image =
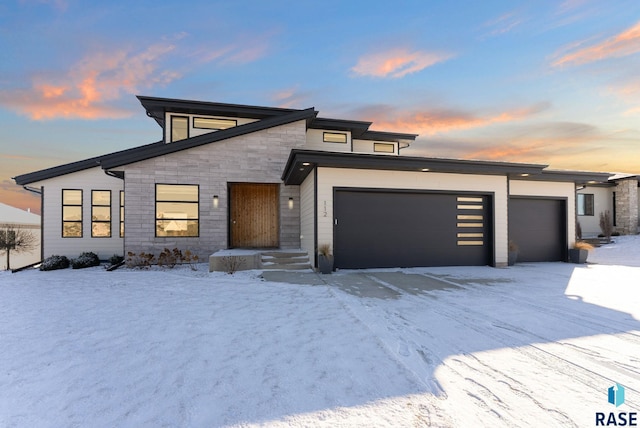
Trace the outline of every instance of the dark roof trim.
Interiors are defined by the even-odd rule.
[[[101,156],[91,158],[50,168],[45,169],[13,177],[16,183],[23,186],[35,182],[87,169],[99,166],[99,163]]]
[[[414,140],[419,134],[412,134],[377,131],[372,131],[368,129],[372,122],[348,120],[320,118],[315,118],[308,127],[314,129],[323,129],[330,130],[347,131],[351,132],[352,138],[358,139],[380,141],[385,141]]]
[[[132,149],[106,156],[101,160],[101,164],[104,169],[108,169],[180,151],[247,134],[267,129],[301,120],[311,120],[317,113],[314,108],[308,108],[310,109],[294,111],[288,114],[269,118],[215,132],[205,134],[172,143],[164,144],[155,144]]]
[[[363,133],[367,131],[372,122],[337,119],[321,118],[316,118],[310,123],[309,128],[316,129],[321,129],[343,131],[347,131],[351,132],[352,136],[359,139]]]
[[[83,160],[65,164],[17,176],[13,178],[18,185],[24,185],[39,181],[48,179],[100,166],[102,161],[108,156],[112,156],[128,152],[135,149],[127,149],[124,150]],[[134,148],[137,150],[148,148],[157,145],[163,145],[162,141],[157,142]]]
[[[404,171],[420,171],[427,169],[432,172],[499,175],[516,174],[541,174],[546,165],[487,161],[477,161],[453,159],[398,156],[328,152],[296,149],[291,151],[281,179],[287,184],[299,185],[316,166],[328,167]]]
[[[514,179],[522,180],[571,182],[582,185],[585,184],[606,183],[611,174],[607,173],[576,171],[554,170],[544,170],[540,175],[524,177],[518,176],[510,177]]]
[[[221,103],[153,97],[141,96],[136,96],[142,105],[147,110],[147,115],[153,118],[163,127],[165,112],[189,114],[199,114],[217,116],[230,116],[255,119],[262,119],[270,117],[292,113],[300,110],[292,109],[268,107]]]
[[[418,134],[411,134],[399,133],[376,131],[368,131],[363,133],[360,139],[366,140],[383,141],[394,141],[399,142],[399,140],[409,140],[414,141]]]

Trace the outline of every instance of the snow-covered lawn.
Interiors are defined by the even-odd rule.
[[[198,427],[252,425],[283,426],[595,426],[595,412],[640,411],[640,236],[617,238],[617,243],[592,251],[589,266],[560,263],[520,264],[504,270],[487,267],[395,269],[342,272],[322,277],[311,273],[280,276],[282,282],[265,281],[258,270],[230,275],[206,272],[206,268],[143,271],[122,269],[109,273],[100,268],[46,272],[31,271],[14,274],[0,272],[0,427]],[[617,408],[607,403],[607,389],[617,382],[626,387],[626,403]]]

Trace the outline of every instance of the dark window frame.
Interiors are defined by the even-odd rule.
[[[193,117],[192,118],[192,125],[194,129],[218,130],[223,130],[238,126],[238,121],[235,119],[222,118],[210,117],[195,116]],[[196,120],[198,119],[211,120],[217,120],[224,121],[233,122],[233,125],[225,128],[216,128],[208,127],[196,126]]]
[[[171,115],[171,128],[169,137],[171,143],[178,141],[181,141],[185,139],[188,139],[190,135],[190,129],[189,116],[177,115]],[[174,140],[173,136],[174,130],[174,121],[177,119],[182,119],[186,120],[186,130],[187,134],[186,137],[178,140]]]
[[[347,144],[348,142],[348,134],[344,132],[328,132],[324,131],[323,134],[323,142],[330,143],[343,144]],[[344,136],[345,141],[329,141],[326,139],[328,134],[331,135],[340,135]]]
[[[394,143],[374,142],[374,152],[379,153],[391,153],[395,154],[396,152],[396,146]],[[383,150],[377,150],[376,147],[380,147],[381,146],[391,146],[392,150],[391,151]]]
[[[578,216],[594,216],[594,194],[590,193],[578,193],[576,199],[576,211]]]
[[[200,238],[200,184],[168,183],[156,183],[154,190],[154,205],[155,209],[154,214],[155,221],[154,222],[154,233],[156,238]],[[158,202],[164,203],[167,202],[172,203],[195,204],[197,205],[197,211],[198,217],[195,219],[176,219],[174,220],[195,221],[197,225],[197,231],[196,235],[186,235],[182,236],[178,235],[172,235],[166,236],[158,235],[158,221],[167,221],[167,218],[158,218]],[[158,186],[193,186],[197,188],[197,201],[166,200],[158,200]]]
[[[91,189],[91,238],[111,238],[113,234],[112,227],[112,191],[107,189]],[[94,220],[94,207],[109,207],[109,220]],[[109,204],[107,205],[94,203],[94,192],[108,192],[109,196]],[[95,236],[93,228],[94,224],[109,224],[109,234],[104,236]]]
[[[124,238],[124,212],[125,208],[124,201],[124,190],[120,190],[119,193],[119,224],[120,222],[119,234],[120,238]]]
[[[61,238],[83,238],[84,221],[83,220],[83,204],[84,198],[83,189],[72,189],[69,188],[65,189],[61,189],[61,227]],[[68,206],[80,207],[80,220],[64,220],[64,208]],[[65,191],[80,191],[80,204],[65,204]],[[80,236],[65,236],[65,223],[80,223]]]

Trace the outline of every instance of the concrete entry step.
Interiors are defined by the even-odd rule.
[[[258,269],[279,270],[296,270],[311,269],[308,254],[301,250],[271,250],[249,249],[228,249],[218,251],[210,256],[209,261],[209,271],[229,271]]]
[[[261,254],[261,264],[263,269],[276,270],[294,270],[311,269],[308,254],[305,252],[297,250],[291,251],[266,251]]]
[[[308,260],[308,256],[307,252],[299,251],[267,251],[261,253],[263,257],[286,258],[292,258],[303,257]]]

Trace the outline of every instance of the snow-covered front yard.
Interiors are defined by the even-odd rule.
[[[101,268],[47,272],[29,271],[13,274],[0,271],[0,427],[196,427],[256,425],[281,426],[595,426],[595,412],[640,411],[640,236],[618,238],[616,243],[592,251],[589,266],[560,263],[520,264],[504,270],[485,267],[364,270],[318,276],[313,273],[264,276],[281,282],[263,279],[259,270],[231,275],[184,268],[145,271],[121,269],[110,273]],[[607,389],[616,382],[626,387],[626,403],[617,408],[607,402]]]

